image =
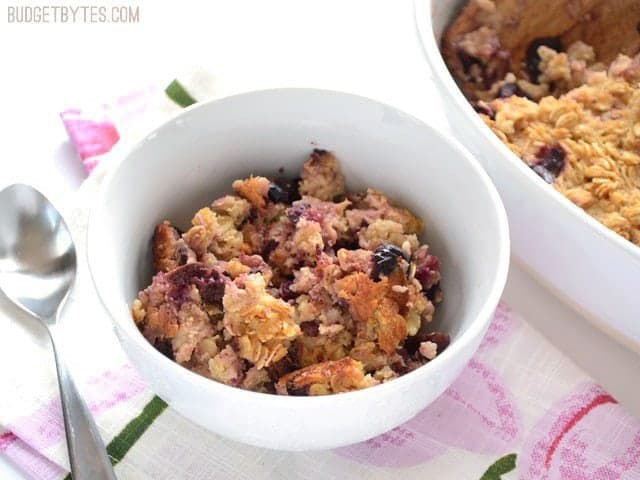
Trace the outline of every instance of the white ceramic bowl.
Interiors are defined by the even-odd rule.
[[[640,352],[640,296],[633,293],[640,280],[640,249],[606,228],[544,182],[499,140],[481,120],[465,98],[447,68],[439,50],[439,38],[466,0],[415,0],[416,21],[435,82],[443,97],[447,116],[454,134],[480,161],[495,183],[505,204],[509,220],[513,253],[516,259],[563,300],[571,305],[603,330],[629,347]]]
[[[391,107],[354,95],[318,90],[284,89],[249,93],[193,106],[157,129],[111,167],[91,216],[88,237],[89,263],[97,291],[111,315],[124,350],[154,391],[178,412],[207,429],[236,440],[263,447],[291,450],[324,449],[361,441],[391,429],[414,416],[448,387],[478,348],[505,284],[509,257],[508,226],[501,202],[489,179],[475,160],[454,140],[447,139],[423,123]],[[426,223],[426,238],[442,262],[444,301],[437,316],[438,327],[452,334],[451,346],[432,362],[392,382],[360,391],[323,397],[285,397],[235,389],[197,375],[164,357],[143,338],[130,317],[130,305],[137,293],[150,282],[150,238],[155,224],[167,218],[184,227],[197,209],[230,190],[231,180],[253,174],[274,174],[280,166],[293,176],[315,145],[337,152],[350,189],[378,188],[422,217]]]

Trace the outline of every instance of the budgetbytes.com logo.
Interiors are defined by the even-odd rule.
[[[51,5],[8,5],[7,10],[7,23],[40,24],[67,23],[140,23],[140,11],[139,6],[125,5]]]

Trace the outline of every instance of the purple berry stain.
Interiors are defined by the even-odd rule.
[[[220,303],[224,294],[225,281],[218,272],[199,263],[192,263],[177,268],[165,276],[170,285],[168,296],[174,301],[181,303],[189,299],[189,287],[191,284],[195,285],[204,301],[208,303]]]

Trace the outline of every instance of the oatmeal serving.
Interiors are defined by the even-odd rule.
[[[442,299],[440,285],[440,262],[419,239],[424,223],[409,211],[393,204],[384,194],[372,189],[356,193],[345,191],[345,180],[333,153],[315,149],[303,167],[299,180],[287,181],[254,176],[232,182],[234,194],[222,196],[196,213],[188,230],[182,233],[167,220],[155,227],[152,242],[155,274],[150,285],[140,292],[132,307],[133,318],[145,338],[164,354],[190,370],[224,384],[255,391],[291,395],[320,395],[352,391],[388,381],[431,361],[449,345],[449,335],[428,329],[436,306]]]
[[[517,54],[504,45],[498,32],[502,29],[526,29],[532,17],[524,18],[491,0],[470,0],[443,36],[442,50],[446,63],[462,90],[486,123],[504,143],[542,178],[570,200],[613,231],[640,246],[640,56],[637,52],[640,31],[624,22],[624,28],[633,28],[632,45],[625,46],[626,54],[619,54],[610,61],[602,62],[592,46],[574,38],[574,32],[564,36],[573,40],[569,43],[564,40],[561,34],[533,39],[525,50],[521,62],[513,60]],[[566,22],[561,28],[570,28],[571,16],[580,17],[570,9],[579,7],[577,2],[559,2],[559,23]],[[581,18],[573,30],[579,33],[598,19],[592,11],[588,17]],[[639,9],[640,3],[630,3],[629,14]]]

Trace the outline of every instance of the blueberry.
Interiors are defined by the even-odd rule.
[[[509,82],[511,83],[506,83],[501,86],[498,91],[497,96],[500,98],[508,98],[515,95],[523,97],[525,94],[516,83]]]
[[[268,196],[270,200],[276,203],[289,203],[289,196],[287,192],[281,187],[275,183],[270,183],[269,185]]]
[[[537,162],[530,167],[548,183],[552,183],[561,172],[564,167],[566,154],[564,150],[560,145],[550,146],[546,146],[541,147],[536,154]]]
[[[495,117],[495,112],[487,103],[483,102],[477,102],[473,104],[472,103],[473,108],[477,113],[486,115],[487,116],[494,121]]]
[[[277,177],[270,183],[269,196],[270,199],[275,202],[292,203],[301,198],[298,188],[300,179],[299,178],[289,179],[282,177]]]
[[[374,279],[379,279],[380,275],[389,275],[396,267],[398,263],[398,257],[403,257],[404,259],[405,254],[400,248],[392,244],[384,243],[379,246],[374,253],[373,257],[374,265],[372,274]]]
[[[546,46],[558,52],[563,51],[563,46],[561,40],[557,37],[544,37],[533,40],[529,45],[526,51],[526,68],[532,82],[537,83],[540,72],[539,67],[541,59],[537,51],[540,46]]]
[[[288,280],[284,280],[281,284],[279,288],[279,295],[282,300],[287,301],[296,299],[299,295],[298,293],[291,290],[292,281]]]

